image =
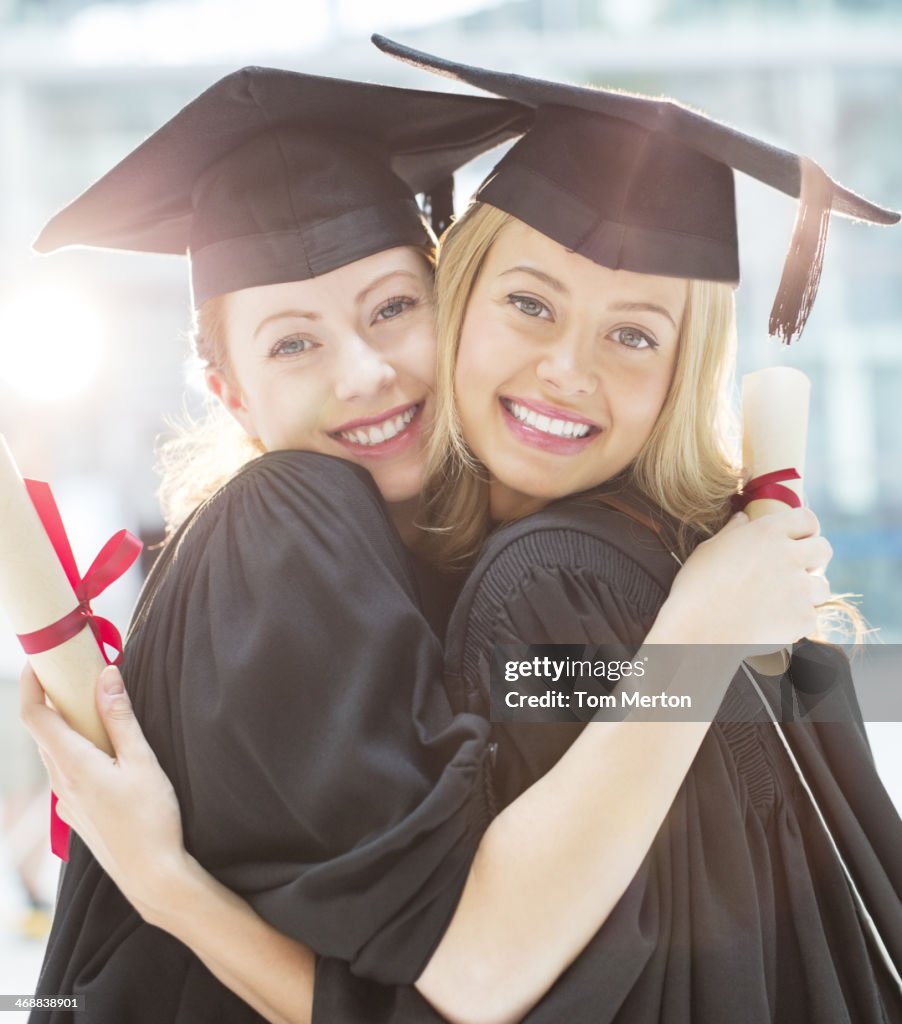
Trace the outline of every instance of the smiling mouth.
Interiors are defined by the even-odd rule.
[[[393,439],[405,431],[421,411],[424,403],[412,404],[402,411],[386,417],[382,420],[370,423],[361,423],[350,429],[331,432],[331,436],[346,443],[369,448],[376,447]]]
[[[517,421],[541,433],[554,437],[577,440],[585,438],[598,432],[600,428],[586,422],[553,417],[539,413],[532,409],[509,399],[501,398],[501,403],[507,412]]]

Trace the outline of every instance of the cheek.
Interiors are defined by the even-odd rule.
[[[481,345],[473,334],[465,331],[461,338],[455,369],[454,378],[455,401],[461,422],[465,429],[484,412],[484,407],[493,394],[494,383],[490,370],[490,361],[486,357],[485,346]]]
[[[263,425],[269,436],[283,444],[302,446],[307,443],[325,427],[323,419],[332,392],[330,385],[323,374],[306,373],[296,375],[281,375],[265,382],[255,394],[256,418]]]
[[[506,330],[504,324],[500,324],[490,316],[471,315],[466,318],[461,337],[456,366],[456,382],[459,392],[473,392],[473,398],[490,402],[498,391],[524,368],[523,341]]]
[[[609,391],[612,407],[616,401],[615,419],[628,427],[636,435],[641,434],[646,440],[655,425],[668,395],[672,372],[672,366],[663,366],[650,371],[630,375],[621,381],[621,386],[616,389],[616,400],[613,392]]]

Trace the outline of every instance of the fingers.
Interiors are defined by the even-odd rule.
[[[811,509],[804,507],[779,512],[770,517],[775,522],[779,521],[781,525],[792,539],[799,539],[818,536],[820,532],[820,524],[818,518]]]
[[[31,667],[30,663],[26,662],[20,675],[20,715],[24,717],[26,709],[35,705],[44,706],[46,701],[43,689],[36,675]]]
[[[20,698],[21,720],[41,750],[53,782],[53,774],[69,776],[83,759],[97,756],[106,757],[98,748],[71,728],[57,711],[46,705],[43,692],[32,670],[26,667],[20,677]],[[52,771],[48,758],[54,767]]]
[[[133,761],[155,757],[134,714],[132,705],[124,686],[121,674],[113,665],[103,670],[98,680],[96,694],[96,703],[104,725],[113,745],[117,761],[122,762]]]
[[[811,573],[823,571],[829,563],[833,555],[832,546],[826,538],[820,535],[811,537],[805,537],[795,542],[794,551],[801,567]]]

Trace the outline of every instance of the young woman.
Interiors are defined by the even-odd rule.
[[[507,154],[477,194],[478,203],[443,238],[438,280],[439,404],[429,498],[444,560],[475,561],[445,637],[446,674],[459,706],[487,710],[493,652],[502,644],[613,644],[656,657],[648,645],[677,621],[679,641],[710,644],[743,636],[737,595],[755,587],[755,602],[779,604],[788,596],[734,551],[702,541],[726,522],[738,481],[722,432],[732,360],[732,286],[737,280],[731,165],[799,196],[801,208],[771,327],[791,341],[811,307],[830,208],[893,224],[899,218],[849,194],[808,161],[796,160],[795,185],[785,171],[792,157],[669,104],[474,69],[384,43],[386,48],[422,66],[536,108],[536,125]],[[549,785],[591,733],[605,752],[603,772],[592,779],[593,819],[614,827],[572,834],[566,874],[581,878],[584,916],[569,916],[575,958],[530,1021],[902,1021],[902,824],[875,772],[845,659],[830,647],[802,642],[794,651],[790,675],[803,714],[813,704],[819,713],[776,730],[769,717],[781,699],[773,683],[758,692],[742,672],[729,684],[714,727],[663,721],[640,727],[495,724],[496,780],[502,805],[541,779]],[[715,596],[679,622],[686,566],[706,564],[719,595],[725,574],[738,589],[727,601]],[[774,611],[798,639],[815,633],[811,606],[793,602]],[[560,891],[539,893],[550,934],[562,928]],[[458,956],[492,955],[473,943]],[[556,977],[546,963],[516,962]],[[744,529],[781,529],[763,519]],[[519,520],[487,538],[493,524]]]
[[[411,562],[391,518],[404,530],[422,482],[424,434],[433,412],[432,255],[434,239],[413,197],[428,192],[436,215],[456,166],[519,129],[525,112],[514,104],[333,80],[264,69],[244,69],[213,85],[48,224],[36,245],[43,251],[75,243],[190,254],[191,279],[209,385],[261,453],[182,526],[158,559],[133,623],[123,668],[143,725],[183,802],[188,848],[289,935],[298,910],[306,923],[299,933],[325,952],[386,972],[389,981],[413,980],[450,912],[488,816],[483,783],[487,728],[475,715],[452,716],[441,685],[441,650],[419,606]],[[187,949],[136,915],[83,844],[74,840],[39,986],[41,995],[80,994],[87,1000],[86,1021],[246,1020],[258,1016],[217,981]],[[69,1010],[38,1013],[41,1020],[68,1019]],[[255,684],[273,674],[281,681],[263,691]],[[308,978],[310,963],[301,956],[299,979]]]
[[[469,345],[461,344],[461,420],[473,451],[493,474],[489,494],[478,476],[484,522],[517,518],[559,497],[619,478],[651,446],[654,433],[672,433],[672,423],[663,419],[677,399],[686,406],[702,365],[718,380],[724,361],[711,358],[710,337],[723,349],[729,336],[729,306],[723,290],[660,275],[632,274],[605,280],[603,270],[523,223],[494,223],[489,237],[467,231],[485,215],[476,214],[462,223],[456,236],[469,242],[456,252],[473,281],[481,267],[490,295],[474,289],[467,316]],[[453,918],[416,985],[452,1019],[518,1019],[592,939],[591,946],[534,1012],[538,1019],[609,1019],[618,1007],[599,1003],[608,975],[580,965],[616,920],[630,920],[636,901],[620,899],[628,885],[647,893],[638,870],[707,732],[707,725],[691,723],[595,723],[574,742],[574,730],[540,726],[552,742],[515,777],[518,728],[501,735],[499,754],[504,801],[521,791],[524,772],[534,784],[486,830]],[[701,687],[717,696],[726,690],[741,652],[758,639],[778,646],[814,629],[814,608],[828,593],[823,580],[809,574],[829,557],[810,514],[799,509],[762,524],[737,521],[694,551],[670,599],[663,601],[676,566],[665,550],[655,578],[638,565],[624,582],[610,572],[630,563],[622,551],[598,560],[589,531],[547,521],[516,552],[542,556],[513,565],[532,580],[557,572],[569,578],[554,604],[531,604],[518,576],[492,577],[493,614],[515,607],[516,615],[484,619],[471,629],[472,586],[452,624],[452,669],[457,655],[456,629],[480,644],[462,695],[472,702],[480,684],[487,622],[501,624],[500,642],[598,642],[611,636],[635,644],[738,641],[742,651],[721,649]],[[416,1019],[410,994],[359,992],[335,960],[321,959],[317,990],[321,1019]],[[492,455],[509,441],[498,425],[550,459],[572,454],[564,476],[521,460],[508,477],[505,460]],[[550,304],[535,294],[536,281],[569,287],[568,339],[556,345]],[[642,973],[642,956],[670,957],[666,943],[640,935],[640,945],[614,942],[634,983]],[[98,756],[89,772],[158,782],[150,760],[114,768]],[[67,741],[49,712],[31,708],[33,726],[64,756]],[[177,934],[178,907],[161,911],[160,889],[145,885],[142,905]],[[717,524],[701,523],[710,533],[723,519],[724,498],[735,486],[737,475],[721,458]],[[575,553],[591,556],[575,571],[555,537],[590,537]],[[632,520],[604,518],[593,505],[594,517],[618,527],[627,546],[650,539],[622,531]],[[624,584],[618,631],[605,619],[605,590],[617,605]],[[647,1019],[660,1019],[660,1004],[636,985]],[[710,433],[709,405],[693,413],[699,436]],[[110,868],[130,887],[129,871],[107,846]],[[480,595],[486,567],[498,561],[492,548],[473,578]],[[127,719],[110,727],[140,749]],[[700,666],[691,650],[682,664],[690,679]],[[708,597],[719,614],[699,621]],[[91,809],[76,822],[91,836]],[[586,589],[581,610],[572,606],[581,582]],[[604,388],[594,361],[604,352]],[[542,341],[534,334],[536,320],[547,328]],[[538,382],[555,400],[535,397]],[[566,1000],[563,1016],[554,1007],[562,991]],[[460,472],[443,486],[456,493]],[[599,293],[612,296],[599,311]],[[597,991],[578,983],[590,977]],[[594,459],[581,458],[595,444]],[[713,433],[707,451],[718,449]],[[622,994],[624,977],[612,988]],[[63,789],[64,807],[74,810]]]

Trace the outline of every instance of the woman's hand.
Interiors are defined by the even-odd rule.
[[[829,542],[820,535],[819,520],[809,508],[784,510],[752,521],[743,513],[736,514],[716,536],[698,545],[676,577],[669,595],[657,622],[666,625],[677,643],[737,644],[745,650],[780,649],[815,631],[817,624],[817,606],[830,598],[830,588],[823,571],[833,555]]]
[[[145,919],[153,921],[165,903],[171,877],[184,867],[188,857],[184,849],[179,805],[171,783],[162,770],[135,717],[118,669],[109,666],[101,674],[97,683],[96,702],[100,717],[113,745],[116,758],[111,758],[68,726],[59,713],[46,705],[41,685],[28,664],[20,676],[21,718],[39,747],[58,801],[57,812],[79,835],[108,874]]]
[[[246,902],[220,884],[185,851],[178,798],[139,726],[117,669],[108,667],[99,676],[95,698],[100,716],[115,751],[113,759],[69,727],[62,717],[45,703],[43,689],[27,664],[20,677],[21,718],[38,744],[58,800],[57,812],[81,837],[106,872],[147,922],[162,928],[186,944],[220,980],[273,1024],[307,1024],[311,1021],[315,959],[309,948],[279,933],[260,918]]]

